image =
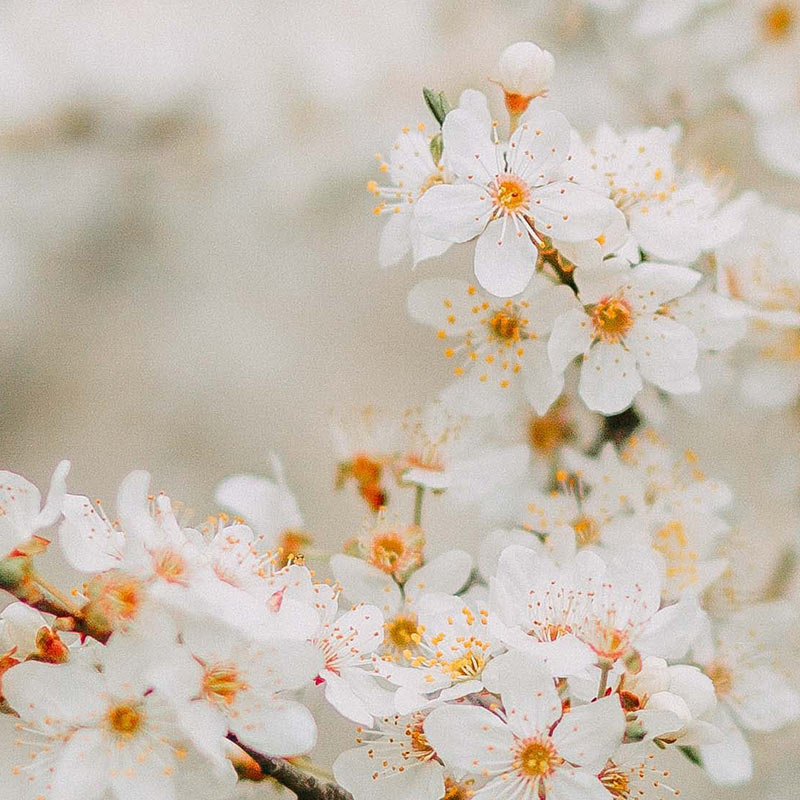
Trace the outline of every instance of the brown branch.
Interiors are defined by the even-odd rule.
[[[336,784],[324,782],[292,765],[288,760],[282,758],[263,755],[241,743],[234,734],[229,734],[228,738],[244,751],[259,767],[264,776],[270,777],[294,793],[298,800],[353,800],[352,795]]]

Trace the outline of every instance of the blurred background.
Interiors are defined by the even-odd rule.
[[[405,295],[427,266],[381,271],[376,262],[381,223],[374,220],[366,182],[377,175],[373,154],[386,150],[403,124],[433,123],[420,97],[423,85],[444,90],[453,101],[467,85],[486,90],[497,115],[502,109],[501,91],[489,82],[503,46],[528,38],[554,51],[558,66],[550,101],[586,132],[605,120],[616,126],[669,123],[674,117],[668,90],[638,64],[618,64],[613,44],[578,0],[459,2],[455,0],[396,0],[391,3],[254,0],[173,2],[98,0],[4,0],[0,6],[0,438],[1,464],[44,486],[60,457],[73,460],[69,488],[112,502],[120,479],[134,467],[151,470],[156,484],[204,516],[214,511],[213,488],[228,473],[268,471],[270,451],[280,454],[310,530],[322,548],[337,549],[361,524],[361,507],[351,493],[334,495],[329,418],[371,403],[395,411],[431,398],[448,382],[437,340],[405,316]],[[797,537],[795,513],[788,510],[786,464],[769,459],[769,442],[796,435],[796,415],[757,419],[725,435],[683,422],[675,428],[699,450],[710,473],[733,482],[744,526],[773,531],[771,542]],[[751,128],[733,105],[723,103],[701,117],[684,112],[683,161],[719,174],[732,191],[756,187],[772,200],[800,209],[800,183],[769,170],[754,155]],[[772,737],[759,746],[758,798],[794,799],[800,770]],[[751,798],[754,786],[725,792],[698,778],[689,797]],[[756,440],[768,463],[742,462]],[[668,68],[680,80],[681,53],[673,50]],[[464,516],[459,522],[477,540],[480,523]],[[452,512],[441,503],[431,511],[434,522]],[[464,250],[448,258],[463,273]]]

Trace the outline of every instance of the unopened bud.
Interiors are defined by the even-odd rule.
[[[533,98],[546,95],[555,69],[555,61],[551,53],[530,42],[521,41],[508,46],[502,53],[499,60],[499,83],[504,90],[507,109],[512,116],[518,116],[524,112]]]

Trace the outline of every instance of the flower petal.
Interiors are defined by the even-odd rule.
[[[438,240],[450,242],[465,242],[475,237],[485,228],[491,213],[491,201],[485,187],[469,183],[436,185],[427,190],[414,206],[414,216],[422,234]]]
[[[621,412],[630,405],[634,397],[642,388],[642,381],[638,371],[634,355],[620,344],[609,344],[599,341],[590,351],[582,366],[579,387],[579,394],[590,410],[597,411],[603,414],[613,414]]]
[[[538,252],[528,233],[521,225],[517,228],[512,218],[504,218],[491,221],[478,240],[475,251],[474,266],[476,278],[483,288],[497,297],[508,297],[522,292],[528,284],[535,271]]]

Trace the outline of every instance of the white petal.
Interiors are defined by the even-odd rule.
[[[493,220],[481,235],[476,246],[474,265],[476,278],[483,288],[497,297],[507,297],[517,294],[525,289],[535,271],[538,252],[528,233],[521,225],[517,229],[512,218]]]
[[[486,709],[473,706],[443,706],[433,710],[424,721],[424,731],[430,743],[448,767],[473,773],[498,774],[507,770],[512,760],[511,751],[515,740],[510,728],[494,714]]]
[[[377,606],[385,614],[392,614],[401,606],[402,600],[399,588],[390,576],[361,559],[341,554],[336,554],[330,558],[331,569],[337,581],[342,587],[347,597],[354,602],[367,602]]]
[[[476,316],[472,310],[479,301],[475,296],[475,289],[470,294],[470,284],[464,281],[442,278],[435,278],[422,281],[413,287],[409,293],[407,304],[410,316],[419,323],[432,326],[443,331],[448,335],[461,335],[476,324]]]
[[[664,316],[658,315],[648,318],[638,318],[625,338],[625,343],[635,356],[642,376],[657,385],[678,379],[693,372],[696,364],[698,351],[696,338],[688,328]]]
[[[63,499],[66,493],[66,478],[71,466],[69,460],[62,460],[57,466],[52,476],[46,503],[33,521],[34,529],[46,528],[55,523],[61,513]]]
[[[4,695],[9,705],[17,711],[24,720],[35,722],[46,730],[50,728],[57,731],[73,724],[98,718],[104,713],[104,706],[100,697],[97,673],[93,669],[77,664],[56,665],[33,661],[28,661],[13,667],[3,674],[2,685]]]
[[[621,412],[630,405],[634,397],[643,387],[634,355],[620,344],[609,344],[599,341],[590,351],[582,366],[579,387],[579,393],[589,409],[605,414],[613,414]]]
[[[308,752],[316,743],[317,730],[313,716],[307,708],[299,703],[287,700],[273,701],[264,698],[260,704],[237,708],[237,715],[229,719],[230,728],[243,743],[266,755],[293,756]]]
[[[421,762],[399,758],[391,762],[391,766],[396,767],[393,771],[381,767],[381,756],[371,750],[369,745],[344,751],[338,756],[333,765],[333,772],[337,782],[344,788],[352,793],[356,800],[433,800],[440,800],[444,793],[443,767],[435,761]],[[397,769],[400,765],[404,768],[402,772]],[[377,773],[378,777],[372,777]]]
[[[561,716],[562,710],[561,702],[556,691],[553,678],[536,662],[524,654],[511,652],[505,657],[498,678],[500,692],[506,712],[508,725],[517,736],[523,738],[539,733],[548,732],[551,725]]]
[[[415,266],[422,261],[442,255],[451,246],[451,242],[435,239],[422,233],[416,218],[411,214],[410,218],[409,231],[411,239],[413,262]]]
[[[87,572],[100,572],[118,566],[124,546],[124,536],[120,531],[116,530],[105,520],[101,518],[88,498],[75,495],[65,495],[63,502],[64,521],[59,528],[59,542],[67,562],[76,569]]]
[[[616,208],[610,200],[602,195],[568,181],[562,181],[533,190],[531,197],[531,211],[537,231],[549,237],[567,242],[587,240],[599,236],[607,226]]]
[[[536,109],[535,103],[523,117],[509,140],[508,157],[510,171],[528,180],[534,185],[544,182],[555,172],[568,156],[571,142],[571,126],[564,115],[556,111],[543,111]]]
[[[541,275],[534,275],[524,299],[531,303],[525,314],[529,317],[528,331],[540,336],[547,334],[551,331],[556,319],[561,315],[572,309],[579,308],[580,304],[571,288],[564,285],[555,285]]]
[[[724,737],[721,741],[701,746],[699,750],[704,769],[715,782],[721,785],[738,785],[750,780],[753,773],[753,761],[750,747],[742,733],[724,709],[718,708],[717,712],[711,720],[722,732]]]
[[[447,114],[442,127],[444,158],[447,164],[461,179],[485,182],[497,172],[497,147],[491,138],[491,128],[486,126],[481,114],[474,114],[475,109],[457,108]]]
[[[685,267],[649,262],[645,262],[633,268],[630,275],[630,279],[633,287],[630,297],[636,310],[645,310],[652,311],[669,301],[687,294],[696,286],[702,276],[695,270]],[[640,300],[641,305],[635,301]]]
[[[596,776],[582,771],[565,766],[557,770],[550,780],[547,794],[548,800],[607,800],[611,795]]]
[[[103,796],[110,782],[111,764],[107,746],[104,745],[102,732],[94,727],[75,731],[60,753],[53,778],[53,800],[97,800]]]
[[[465,242],[475,237],[486,227],[491,211],[491,202],[486,188],[473,184],[454,184],[436,185],[427,190],[414,206],[414,216],[422,234],[440,240],[450,242]]]
[[[583,309],[577,308],[563,314],[556,319],[548,342],[548,354],[553,369],[558,372],[563,372],[567,366],[577,355],[585,353],[590,347],[592,340],[592,328],[591,321]]]
[[[621,744],[625,726],[625,715],[621,708],[618,696],[613,694],[595,702],[573,708],[563,718],[553,733],[553,739],[559,754],[574,764],[578,764],[593,772],[599,771]]]
[[[388,219],[382,230],[379,245],[379,263],[381,267],[389,267],[400,261],[408,252],[411,247],[411,239],[410,226],[414,220],[410,207],[402,212],[388,214]]]
[[[553,369],[548,354],[548,348],[546,344],[540,341],[530,341],[525,344],[525,352],[522,358],[522,376],[526,396],[538,415],[543,415],[561,393],[564,384],[563,371],[557,371]]]
[[[437,556],[411,575],[405,585],[406,596],[411,601],[426,593],[437,592],[448,594],[455,594],[462,588],[469,578],[472,567],[472,558],[467,552],[460,550],[451,550]]]

